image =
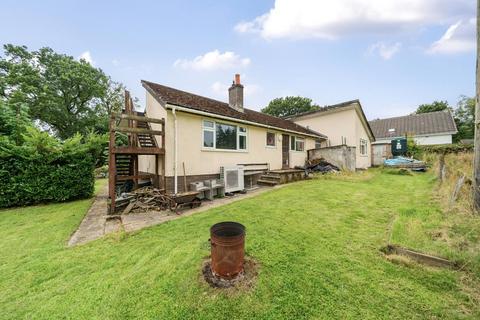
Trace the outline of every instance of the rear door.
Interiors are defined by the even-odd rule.
[[[289,167],[289,150],[290,136],[286,134],[282,134],[282,169],[288,169]]]

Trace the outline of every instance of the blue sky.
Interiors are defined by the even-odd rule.
[[[141,78],[221,100],[227,100],[227,88],[236,73],[240,73],[246,89],[245,105],[257,111],[273,98],[288,95],[310,96],[317,104],[326,105],[359,98],[369,119],[407,114],[413,111],[418,104],[447,99],[453,105],[462,94],[473,96],[475,76],[475,0],[349,0],[321,1],[307,0],[245,1],[18,1],[3,0],[0,15],[0,42],[25,45],[32,49],[48,46],[59,52],[90,60],[94,66],[101,68],[115,80],[123,82],[143,103],[145,94],[140,84]]]

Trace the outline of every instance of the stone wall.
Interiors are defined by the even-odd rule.
[[[327,161],[344,170],[355,171],[356,167],[356,148],[354,147],[343,145],[335,146],[308,150],[308,159],[310,160],[322,158]]]

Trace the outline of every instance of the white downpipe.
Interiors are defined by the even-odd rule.
[[[178,147],[177,128],[177,124],[176,107],[172,108],[172,112],[174,119],[174,194],[176,195],[178,192],[178,186],[177,179],[178,173],[177,175]]]

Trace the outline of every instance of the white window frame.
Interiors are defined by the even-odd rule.
[[[360,138],[360,144],[359,151],[360,155],[365,156],[369,155],[368,154],[368,141],[364,139]],[[364,152],[362,152],[362,146],[364,146]]]
[[[305,142],[306,142],[305,138],[301,137],[295,136],[292,135],[290,139],[290,149],[291,151],[300,152],[305,152]],[[298,150],[297,147],[297,140],[303,142],[303,150]],[[292,150],[292,142],[293,140],[293,144],[294,148]]]
[[[207,151],[230,152],[247,152],[249,144],[248,141],[248,129],[246,126],[242,126],[232,123],[225,121],[217,121],[210,119],[202,119],[202,127],[201,142],[202,150]],[[216,149],[216,128],[217,124],[222,124],[236,127],[237,136],[236,139],[236,149]],[[213,147],[206,147],[204,144],[204,131],[208,131],[213,133]],[[244,136],[245,140],[246,148],[244,149],[239,149],[240,145],[240,136]],[[210,122],[214,125],[211,127],[205,126],[205,122]],[[244,128],[246,132],[240,132],[240,128]]]
[[[276,133],[271,131],[267,131],[266,133],[265,140],[266,138],[265,143],[265,144],[267,148],[276,148],[277,146],[277,137]],[[274,136],[274,143],[273,145],[269,145],[268,142],[268,134],[273,134]]]
[[[321,148],[322,141],[319,139],[315,139],[315,149],[317,149]]]
[[[245,127],[241,126],[237,126],[237,150],[240,151],[246,151],[248,148],[248,129]],[[240,138],[241,136],[245,137],[245,147],[244,149],[240,149]],[[241,132],[241,128],[245,129],[245,132]]]

